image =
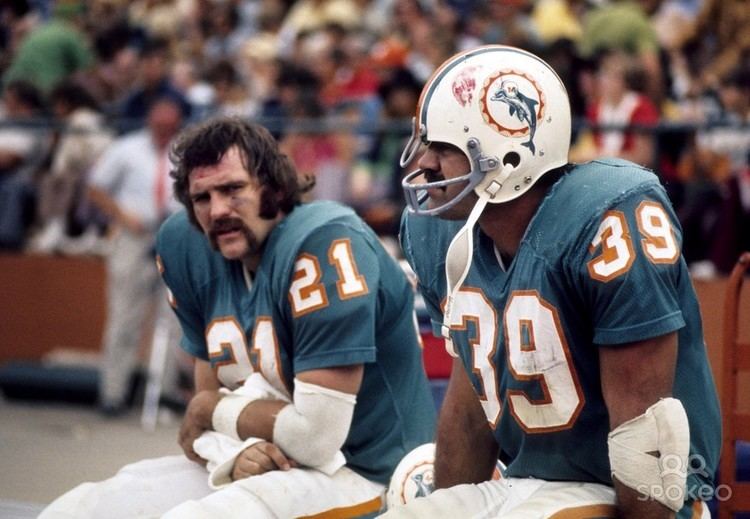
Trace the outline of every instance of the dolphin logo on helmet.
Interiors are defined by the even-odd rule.
[[[528,125],[529,133],[529,140],[520,144],[527,147],[535,155],[534,136],[536,132],[537,120],[537,114],[536,107],[539,103],[534,99],[525,95],[519,91],[517,83],[511,79],[504,79],[500,85],[500,87],[490,99],[508,105],[510,116],[515,116],[519,121]]]

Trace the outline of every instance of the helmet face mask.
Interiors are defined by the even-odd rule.
[[[418,207],[420,214],[427,215],[437,215],[456,205],[471,192],[475,189],[478,184],[484,179],[486,174],[497,168],[497,160],[493,158],[487,159],[483,158],[479,142],[472,138],[466,146],[470,154],[470,171],[463,175],[448,179],[423,183],[414,183],[413,181],[424,174],[424,170],[418,169],[406,175],[402,181],[402,185],[407,200],[407,204],[409,208]],[[427,189],[447,187],[459,183],[466,184],[456,196],[439,206],[431,208],[423,208],[422,204],[428,197]],[[407,163],[412,160],[408,158]]]
[[[501,203],[515,199],[527,191],[544,173],[567,163],[571,129],[570,106],[565,88],[556,73],[543,61],[532,54],[516,48],[498,45],[488,45],[458,54],[447,61],[436,71],[424,87],[417,109],[412,136],[401,157],[401,164],[403,168],[416,156],[421,144],[440,142],[455,146],[465,154],[472,169],[460,177],[434,182],[415,183],[422,171],[410,172],[402,181],[409,211],[420,214],[437,215],[454,206],[472,191],[490,203]],[[466,187],[450,201],[433,208],[422,207],[429,189],[442,187],[465,181]]]

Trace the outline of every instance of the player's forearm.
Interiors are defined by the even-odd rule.
[[[639,519],[645,517],[656,519],[670,519],[674,518],[676,514],[671,510],[662,504],[615,481],[616,500],[618,507],[618,517],[625,519]]]
[[[463,369],[460,360],[456,359],[438,422],[436,445],[435,476],[436,488],[446,488],[457,484],[482,482],[490,479],[498,458],[498,446],[489,427],[482,409]]]
[[[210,363],[201,359],[195,359],[194,370],[194,381],[196,392],[199,392],[203,390],[218,390],[221,386],[215,371],[212,368]]]
[[[449,419],[444,422],[452,421],[449,427],[456,430],[447,434],[440,430],[445,428],[439,424],[436,446],[435,477],[436,488],[445,488],[459,484],[468,483],[479,483],[490,479],[498,457],[498,448],[491,435],[484,434],[480,437],[470,434],[465,431],[458,431],[458,424],[464,423],[460,420]]]
[[[245,439],[251,437],[260,438],[269,441],[273,441],[273,429],[278,412],[289,403],[277,400],[256,400],[247,405],[242,411],[237,422],[237,431],[241,439]]]

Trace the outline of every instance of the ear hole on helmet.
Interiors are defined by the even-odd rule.
[[[503,158],[503,165],[510,165],[515,168],[520,164],[520,155],[515,152],[508,152]]]

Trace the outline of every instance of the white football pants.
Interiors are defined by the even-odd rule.
[[[380,517],[391,519],[448,519],[458,517],[465,519],[487,519],[491,518],[528,519],[560,518],[573,519],[616,517],[614,489],[601,484],[573,482],[553,482],[536,479],[507,478],[476,484],[466,484],[438,490],[426,497],[414,499],[406,505],[392,509]],[[696,511],[697,517],[710,519],[709,508],[700,502]]]
[[[311,469],[293,469],[289,471],[275,471],[237,481],[218,490],[212,490],[208,484],[208,473],[205,468],[179,455],[141,461],[124,467],[113,477],[98,483],[83,483],[57,499],[42,512],[38,519],[123,519],[164,517],[171,519],[219,517],[223,519],[242,518],[287,518],[332,513],[337,517],[355,517],[363,515],[374,515],[381,510],[384,499],[385,487],[362,477],[346,467],[341,468],[332,477]]]

